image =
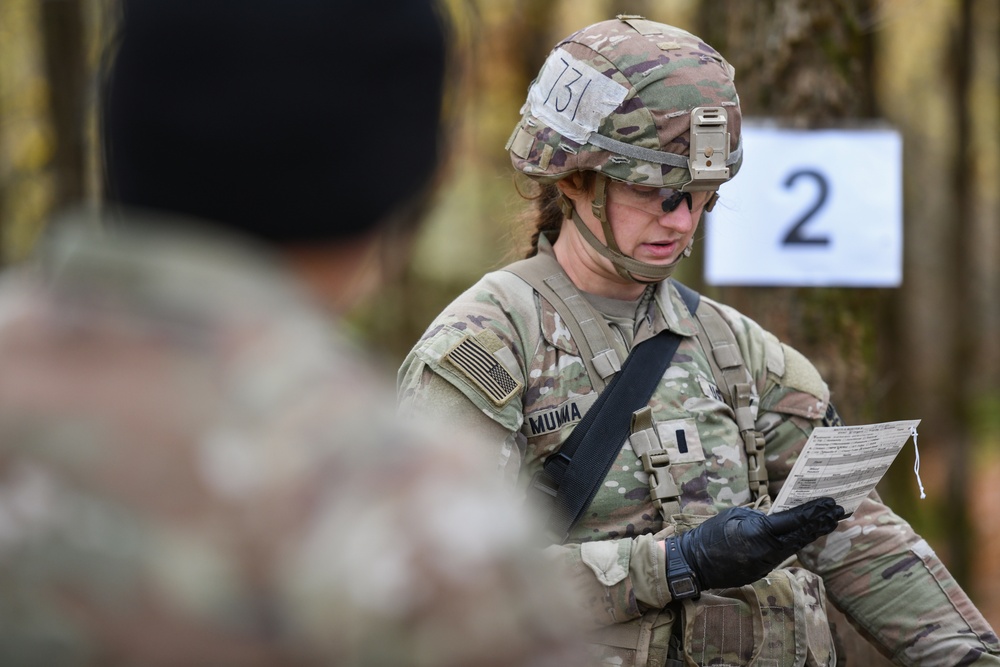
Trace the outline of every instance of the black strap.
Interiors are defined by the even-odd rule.
[[[670,363],[683,337],[670,331],[664,331],[633,348],[622,367],[570,435],[557,453],[549,457],[543,465],[543,470],[534,480],[535,487],[555,496],[554,506],[548,524],[549,530],[562,541],[592,500],[630,432],[633,412],[645,406]],[[674,284],[692,315],[696,310],[701,299],[698,293],[675,281]]]

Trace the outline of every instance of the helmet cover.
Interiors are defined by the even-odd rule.
[[[583,28],[556,45],[529,89],[520,120],[507,145],[515,169],[544,182],[554,182],[573,172],[593,170],[616,180],[649,186],[694,189],[714,189],[737,173],[741,160],[740,134],[741,114],[734,82],[734,69],[720,54],[697,37],[681,29],[634,16],[623,16]],[[688,157],[691,153],[692,117],[701,115],[705,106],[723,124],[711,130],[725,129],[721,147],[728,158],[723,164],[716,155],[715,173],[700,186],[694,183]],[[698,151],[701,163],[712,164],[713,148]]]

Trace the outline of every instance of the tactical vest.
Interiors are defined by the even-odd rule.
[[[774,570],[768,577],[740,588],[703,593],[700,599],[646,612],[640,619],[603,627],[590,635],[598,660],[624,667],[648,665],[667,666],[721,664],[779,667],[808,664],[832,666],[837,660],[826,612],[826,597],[821,578],[804,568],[789,566]],[[734,332],[715,305],[702,299],[695,313],[699,338],[724,401],[733,410],[747,459],[748,477],[753,504],[765,510],[770,506],[764,454],[765,437],[781,420],[765,417],[755,423],[751,405],[752,389],[749,374]],[[504,268],[526,282],[558,312],[579,350],[595,391],[602,391],[624,362],[609,325],[572,283],[553,256],[541,253]],[[649,406],[633,412],[629,441],[649,478],[651,500],[662,516],[666,530],[691,528],[676,526],[680,493],[669,471],[669,453],[661,445]]]
[[[613,375],[622,368],[622,360],[614,344],[614,335],[603,316],[596,311],[570,280],[553,256],[539,253],[533,257],[513,263],[504,269],[520,277],[556,309],[577,345],[595,391],[601,391]],[[724,400],[734,412],[748,463],[748,478],[752,498],[758,506],[769,506],[767,471],[764,462],[764,436],[755,421],[751,407],[752,388],[747,370],[734,333],[716,307],[702,299],[694,315],[698,324],[698,339],[707,353],[712,372]],[[630,443],[648,475],[652,502],[668,524],[679,511],[679,491],[667,470],[670,463],[668,452],[661,446],[650,407],[645,407],[633,413]],[[676,282],[678,289],[688,289]]]

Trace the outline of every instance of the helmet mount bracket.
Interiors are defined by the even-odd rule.
[[[697,107],[691,110],[689,169],[691,179],[682,189],[686,191],[714,190],[730,179],[730,169],[728,165],[730,136],[728,130],[728,118],[724,107]]]

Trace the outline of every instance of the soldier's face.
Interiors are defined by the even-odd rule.
[[[711,197],[712,192],[679,193],[673,190],[633,186],[611,181],[608,185],[606,211],[614,239],[620,252],[644,263],[665,266],[677,260],[688,246],[695,232],[703,209]],[[565,221],[555,245],[557,259],[578,287],[591,293],[623,299],[634,299],[643,291],[644,284],[619,275],[612,262],[590,245],[572,222]],[[593,212],[594,184],[578,175],[557,182],[560,192],[571,200],[580,219],[600,243],[608,245],[603,226]]]
[[[681,193],[673,190],[632,185],[612,181],[608,183],[607,212],[613,234],[621,252],[637,260],[656,265],[668,264],[677,259],[688,245],[697,228],[702,212],[710,197],[710,192]]]

